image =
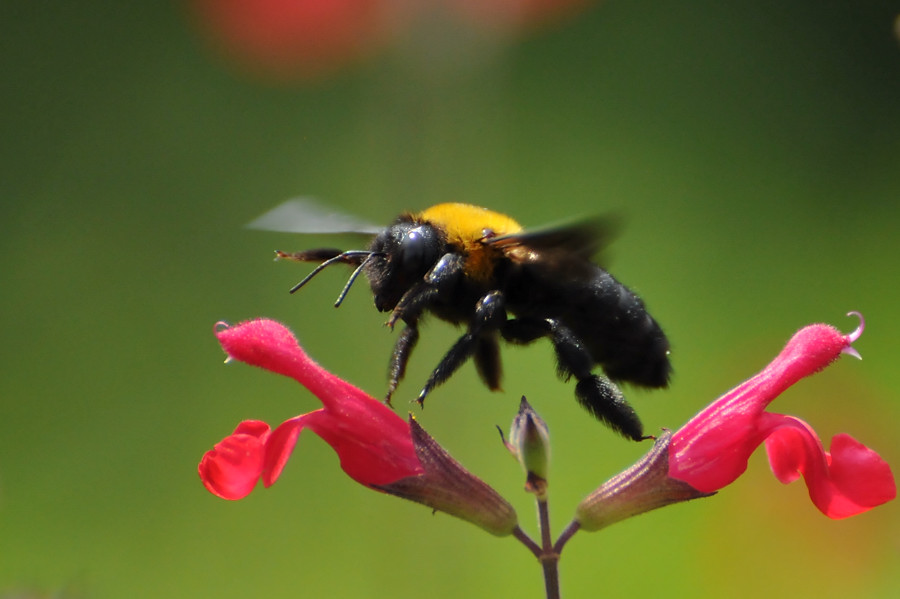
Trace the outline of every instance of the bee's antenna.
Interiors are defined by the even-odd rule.
[[[349,278],[334,304],[335,308],[339,307],[347,294],[350,288],[364,268],[373,258],[382,257],[385,255],[380,252],[369,252],[366,257],[354,271]]]
[[[295,293],[317,274],[330,265],[341,262],[346,263],[352,263],[357,262],[363,255],[366,258],[362,260],[362,265],[371,257],[372,252],[365,250],[350,250],[337,255],[321,263],[301,281],[289,290],[291,294]],[[351,278],[355,278],[356,274]]]

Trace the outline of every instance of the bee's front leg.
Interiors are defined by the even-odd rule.
[[[398,385],[400,380],[403,378],[409,358],[419,338],[419,333],[416,320],[406,322],[406,326],[400,334],[394,346],[389,365],[389,377],[388,390],[384,401],[390,406],[392,396]]]
[[[411,287],[403,294],[392,311],[386,325],[392,328],[397,321],[401,319],[408,322],[412,319],[417,319],[421,314],[434,300],[456,284],[464,274],[465,262],[461,255],[453,253],[447,253],[439,259],[431,269],[423,276],[422,280]]]

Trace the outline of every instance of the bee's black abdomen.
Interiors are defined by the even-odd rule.
[[[551,318],[559,321],[584,345],[594,363],[600,365],[611,380],[622,381],[653,388],[666,387],[671,373],[669,357],[669,343],[661,328],[648,312],[640,298],[600,267],[590,265],[590,271],[568,279],[553,270],[533,266],[520,273],[518,283],[511,290],[517,315],[533,318]]]
[[[619,339],[620,343],[614,345],[609,357],[601,362],[607,375],[614,380],[626,381],[647,387],[656,388],[667,386],[671,372],[671,365],[669,359],[669,342],[656,322],[647,312],[632,318],[630,314],[626,318],[632,319],[620,323]]]
[[[642,300],[608,273],[598,268],[590,288],[593,292],[593,311],[575,328],[586,340],[594,356],[612,380],[625,381],[652,388],[666,387],[671,373],[669,357],[669,342],[660,326],[647,311]]]

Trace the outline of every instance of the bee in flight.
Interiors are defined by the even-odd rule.
[[[341,263],[356,267],[334,304],[338,307],[360,273],[368,278],[377,310],[390,313],[386,324],[392,328],[400,320],[404,325],[394,346],[389,365],[388,402],[403,377],[411,354],[419,338],[419,323],[427,313],[466,329],[435,367],[418,396],[420,405],[433,388],[447,380],[470,357],[487,388],[499,390],[501,380],[500,341],[522,345],[547,337],[555,348],[558,375],[564,379],[576,378],[575,397],[587,411],[619,433],[635,440],[644,439],[642,423],[615,383],[626,382],[649,388],[666,387],[671,370],[668,340],[657,322],[650,316],[640,298],[591,260],[604,239],[603,222],[597,220],[526,232],[516,221],[503,214],[463,203],[441,203],[416,213],[403,213],[387,228],[376,228],[302,200],[290,200],[247,225],[254,228],[307,233],[362,233],[375,236],[367,249],[343,251],[326,247],[292,253],[276,252],[279,258],[320,264],[290,291],[295,292],[328,266]],[[598,364],[606,376],[592,373]]]

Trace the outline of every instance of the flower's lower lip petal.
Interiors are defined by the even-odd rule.
[[[262,472],[263,483],[265,487],[271,486],[279,477],[296,444],[299,434],[306,424],[307,420],[322,412],[321,409],[285,421],[274,430],[270,436],[265,449],[265,461]]]
[[[268,424],[262,421],[254,420],[247,420],[241,422],[236,428],[233,433],[233,435],[240,434],[246,434],[258,438],[264,443],[265,443],[271,430]]]
[[[808,484],[815,485],[827,478],[828,457],[817,434],[805,421],[796,417],[767,413],[768,434],[765,443],[771,469],[775,477],[784,484],[788,484],[798,479],[802,475],[807,477]]]
[[[833,437],[830,449],[831,460],[830,465],[832,480],[843,490],[845,495],[859,505],[870,508],[892,500],[896,497],[896,484],[889,465],[878,453],[846,434],[838,434]]]
[[[199,467],[200,475],[205,488],[213,494],[223,499],[236,500],[246,497],[256,485],[259,479],[259,473],[251,474],[246,471],[235,473],[222,468],[220,463],[213,459],[203,459]]]
[[[831,453],[826,452],[814,430],[802,420],[794,417],[771,414],[780,417],[780,423],[772,429],[766,441],[766,448],[773,473],[781,482],[788,484],[803,475],[811,500],[822,513],[831,518],[840,519],[859,514],[894,498],[896,494],[896,486],[889,466],[877,453],[845,434],[834,436]]]
[[[258,421],[247,421],[240,424],[235,433],[225,438],[204,455],[198,467],[198,472],[205,487],[212,493],[225,499],[235,500],[243,498],[250,493],[257,483],[263,470],[265,445],[269,432],[269,426]]]

